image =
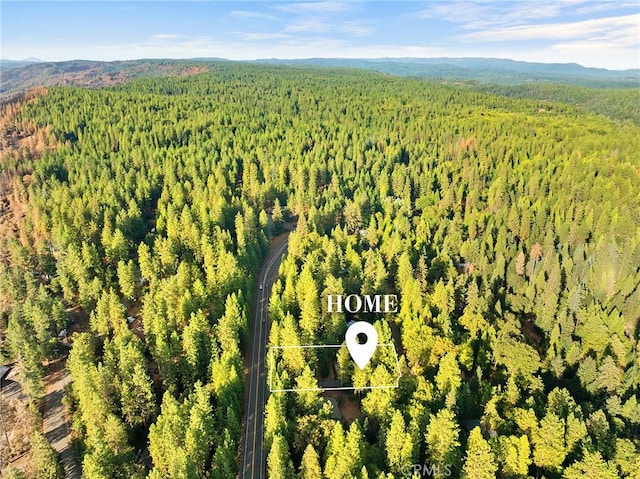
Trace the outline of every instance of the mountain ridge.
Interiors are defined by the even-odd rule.
[[[465,57],[458,58],[446,57],[422,58],[381,58],[371,59],[312,58],[302,59],[262,59],[239,62],[259,64],[351,68],[356,68],[399,76],[505,85],[539,84],[544,83],[577,85],[595,88],[640,88],[640,69],[618,70],[609,70],[601,68],[585,67],[576,63],[536,63],[497,58]],[[40,86],[70,85],[88,87],[109,86],[124,83],[138,77],[193,74],[208,71],[217,63],[234,61],[221,58],[200,58],[189,59],[145,59],[112,61],[72,60],[60,62],[46,62],[33,59],[17,60],[0,60],[0,97],[6,97]]]

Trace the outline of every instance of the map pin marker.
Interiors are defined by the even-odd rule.
[[[378,334],[374,326],[367,322],[359,321],[352,324],[347,330],[345,338],[348,350],[352,358],[361,370],[364,369],[372,357],[378,342]],[[364,341],[358,341],[359,334],[365,337],[360,336]]]

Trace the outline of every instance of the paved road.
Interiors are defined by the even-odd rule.
[[[253,322],[253,331],[250,352],[250,360],[248,369],[249,381],[248,394],[244,394],[246,406],[242,448],[242,460],[240,474],[240,479],[260,479],[265,477],[265,457],[263,448],[264,428],[264,411],[266,392],[266,346],[268,338],[268,302],[272,284],[277,277],[277,271],[283,255],[287,247],[288,235],[276,239],[271,247],[259,273],[254,306],[255,315]]]
[[[60,361],[56,370],[47,376],[46,381],[46,400],[43,422],[44,435],[52,446],[60,455],[60,460],[64,468],[66,479],[80,479],[81,475],[80,467],[76,459],[72,444],[70,438],[70,429],[62,400],[65,386],[70,383],[70,376],[66,368],[64,368],[64,363]]]

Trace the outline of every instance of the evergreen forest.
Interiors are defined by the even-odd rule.
[[[245,406],[245,378],[260,265],[272,239],[293,228],[269,301],[269,346],[340,344],[350,320],[371,321],[383,343],[393,343],[399,358],[380,347],[365,370],[355,368],[344,347],[329,354],[314,348],[282,350],[268,359],[273,387],[311,389],[332,378],[355,388],[332,395],[310,391],[268,394],[263,410],[266,477],[274,479],[390,479],[408,477],[593,479],[640,478],[640,130],[637,105],[621,104],[639,90],[602,90],[586,110],[567,100],[570,87],[540,87],[533,97],[500,87],[480,89],[352,69],[225,63],[185,77],[140,78],[123,85],[102,88],[56,87],[35,90],[2,105],[2,157],[0,161],[0,320],[2,362],[13,364],[30,405],[32,465],[23,472],[8,467],[7,478],[64,478],[56,455],[39,432],[46,403],[49,364],[62,361],[71,378],[63,401],[70,417],[74,453],[85,479],[233,479],[238,476]],[[398,313],[329,314],[326,301],[327,294],[397,294]],[[395,388],[367,388],[397,382]]]

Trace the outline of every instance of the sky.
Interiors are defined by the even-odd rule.
[[[384,2],[380,1],[214,1],[106,1],[49,1],[43,2],[2,0],[0,4],[1,28],[0,58],[15,60],[33,58],[48,61],[78,59],[101,60],[122,60],[144,58],[182,58],[215,57],[239,60],[282,58],[486,57],[550,63],[577,63],[584,66],[614,69],[640,68],[640,0],[513,0],[509,1],[465,0]]]

